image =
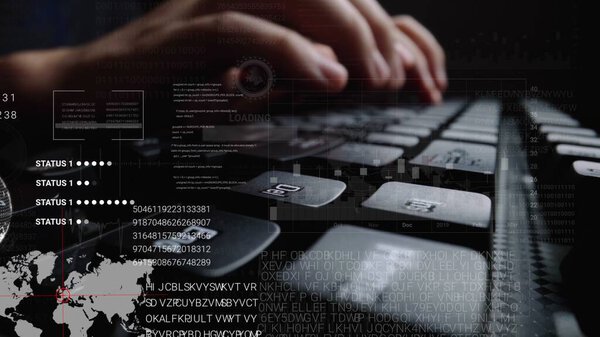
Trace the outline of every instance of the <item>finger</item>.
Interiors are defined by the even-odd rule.
[[[321,55],[330,59],[334,61],[338,61],[338,60],[337,56],[332,48],[326,45],[318,43],[313,43],[314,46]]]
[[[294,1],[288,2],[290,9],[286,12],[290,24],[300,32],[318,42],[326,44],[333,48],[343,64],[348,66],[353,75],[367,80],[370,87],[377,88],[386,87],[392,74],[390,65],[380,51],[370,26],[362,14],[348,0],[328,0],[326,1]]]
[[[447,85],[447,77],[445,65],[445,54],[443,49],[435,38],[426,28],[413,18],[409,16],[399,16],[394,18],[397,27],[412,39],[424,53],[428,60],[428,64],[431,72],[434,76],[437,85],[440,90],[446,89]]]
[[[425,99],[427,101],[431,103],[438,103],[441,101],[442,97],[441,93],[437,87],[432,75],[430,72],[428,65],[427,58],[417,45],[407,36],[400,32],[399,31],[399,36],[402,46],[414,56],[414,65],[408,72],[409,78],[415,80],[420,92]]]
[[[259,9],[247,5],[247,0],[232,0],[227,2],[215,1],[206,2],[202,12],[216,12],[221,11],[225,8],[237,8],[270,21],[275,17],[301,34],[310,38],[315,41],[332,47],[341,63],[348,68],[352,77],[366,79],[368,84],[372,87],[379,88],[386,86],[390,79],[391,73],[390,67],[381,53],[369,24],[360,12],[347,0],[305,1],[290,1],[284,2],[272,0],[262,1]]]
[[[328,57],[324,57],[314,46],[312,42],[290,29],[262,19],[237,12],[222,12],[175,24],[162,38],[180,40],[174,43],[184,42],[186,46],[192,43],[200,43],[205,50],[204,58],[209,65],[225,69],[240,61],[240,55],[250,55],[264,59],[274,67],[276,72],[285,78],[293,79],[303,86],[313,89],[333,91],[341,91],[346,84],[348,76],[347,70],[339,63]]]
[[[396,26],[390,17],[377,1],[373,0],[350,0],[366,19],[375,37],[378,47],[384,56],[391,69],[391,79],[389,85],[389,89],[398,89],[405,83],[405,67],[410,68],[414,65],[414,56],[401,44]]]

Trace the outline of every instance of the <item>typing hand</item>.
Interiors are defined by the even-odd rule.
[[[84,81],[97,82],[97,76],[156,76],[169,77],[203,75],[227,81],[240,75],[236,65],[246,56],[265,58],[274,68],[279,77],[299,79],[299,85],[312,89],[336,92],[343,90],[349,78],[365,79],[371,88],[393,90],[401,89],[407,78],[415,78],[428,101],[439,102],[447,82],[445,72],[443,50],[432,35],[414,19],[404,16],[391,18],[375,0],[317,0],[307,1],[265,0],[251,6],[244,0],[171,0],[158,7],[143,17],[97,40],[78,47],[20,53],[5,58],[0,67],[12,67],[10,71],[21,85],[33,92],[47,93],[56,88]]]

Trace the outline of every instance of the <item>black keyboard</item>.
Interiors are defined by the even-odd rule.
[[[123,221],[116,230],[102,225],[102,211],[89,210],[85,215],[91,220],[69,239],[65,253],[75,259],[90,248],[111,251],[131,257],[173,257],[214,260],[210,266],[167,266],[165,276],[206,281],[259,279],[260,317],[277,318],[262,326],[265,334],[293,333],[293,323],[285,321],[301,308],[319,308],[325,322],[346,319],[341,336],[386,335],[510,335],[557,334],[557,327],[574,310],[569,306],[559,265],[573,244],[575,227],[592,221],[586,217],[593,203],[578,192],[596,190],[600,176],[600,141],[595,130],[581,126],[577,120],[545,102],[530,99],[519,103],[520,110],[508,113],[499,99],[481,99],[472,101],[450,100],[438,106],[341,106],[322,111],[275,115],[271,121],[248,125],[220,126],[204,131],[202,142],[231,142],[231,151],[203,151],[193,158],[201,165],[216,168],[230,183],[205,189],[187,181],[148,181],[131,176],[130,189],[174,190],[160,187],[175,182],[177,192],[164,197],[170,201],[184,203],[195,198],[213,201],[212,223],[175,227],[178,237],[145,238],[144,245],[157,248],[150,251],[134,251],[135,243],[129,240],[139,224]],[[131,163],[121,168],[135,173],[138,165],[174,177],[173,165],[152,164],[179,149],[161,140],[150,138],[131,143],[125,154]],[[29,172],[33,176],[74,176],[92,181],[98,178],[93,169],[88,168],[75,172]],[[334,336],[318,319],[310,332],[320,336]],[[164,223],[174,216],[166,213],[149,216],[148,223]],[[577,213],[568,207],[573,198],[577,199]],[[551,190],[562,184],[565,190]],[[205,251],[210,244],[214,251]]]

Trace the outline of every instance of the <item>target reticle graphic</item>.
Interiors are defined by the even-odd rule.
[[[268,63],[259,59],[250,59],[244,61],[238,66],[239,70],[239,75],[235,78],[236,86],[246,97],[253,98],[260,98],[266,95],[272,88],[274,81],[274,72]]]
[[[71,299],[71,294],[69,289],[65,287],[60,287],[56,290],[55,297],[58,304],[68,303]]]

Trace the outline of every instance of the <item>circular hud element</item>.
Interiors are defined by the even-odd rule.
[[[3,180],[0,177],[0,244],[8,231],[12,214],[12,207],[10,195],[7,187]]]
[[[240,64],[239,68],[240,72],[236,79],[236,86],[245,96],[253,98],[259,98],[264,96],[271,90],[274,80],[273,72],[270,66],[264,61],[256,59],[250,59],[252,60],[247,60]]]

